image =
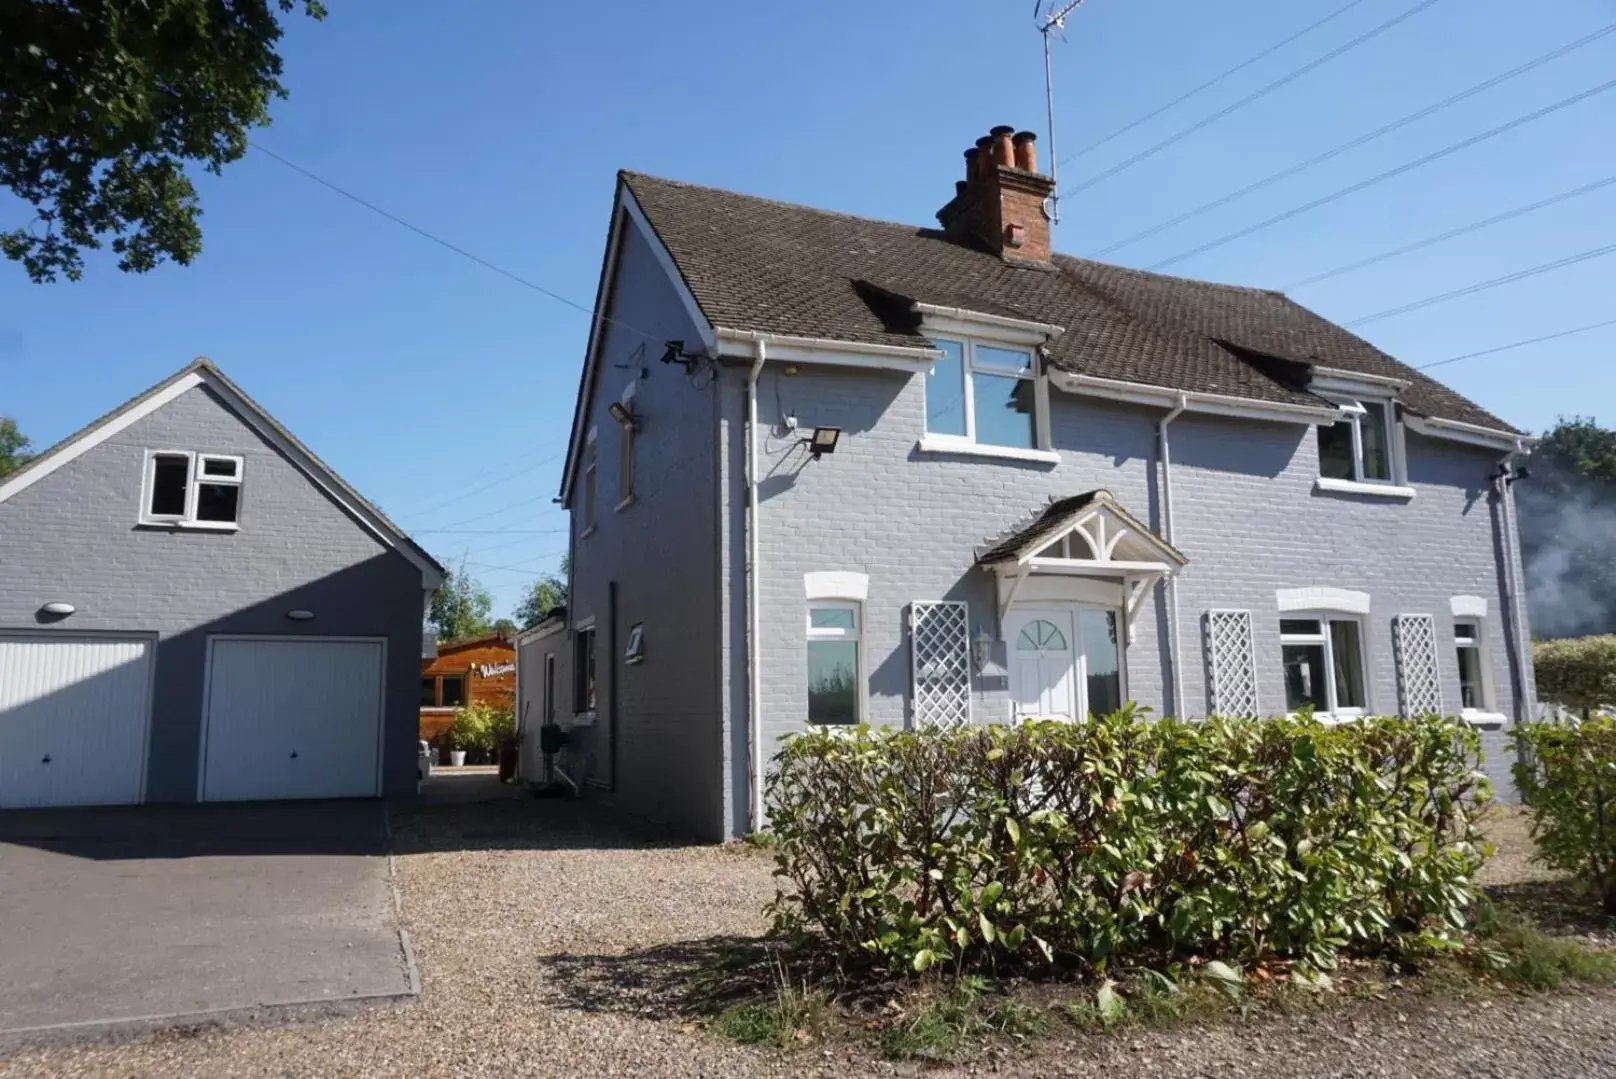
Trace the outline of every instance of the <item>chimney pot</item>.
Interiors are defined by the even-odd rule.
[[[977,152],[973,162],[976,169],[975,179],[984,179],[991,173],[993,139],[987,136],[977,139],[974,147]]]
[[[1013,142],[1015,154],[1015,167],[1021,170],[1033,173],[1037,173],[1036,134],[1029,131],[1022,131],[1013,137]]]
[[[968,185],[978,178],[978,158],[981,152],[974,147],[964,150],[964,156],[966,165],[965,174],[965,180]]]
[[[956,196],[963,195],[969,188],[967,181],[956,181]]]
[[[994,164],[1007,167],[1015,167],[1015,155],[1012,138],[1015,129],[1007,125],[1000,125],[991,129],[990,134]]]

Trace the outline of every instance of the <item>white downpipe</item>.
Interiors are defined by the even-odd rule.
[[[1188,395],[1181,392],[1175,405],[1158,423],[1162,473],[1162,521],[1165,541],[1176,548],[1173,508],[1170,439],[1168,428],[1188,407]],[[1181,654],[1181,635],[1177,573],[1169,573],[1166,578],[1167,613],[1171,623],[1169,640],[1173,709],[1180,719],[1185,717]]]
[[[1522,444],[1518,442],[1515,448],[1504,455],[1500,462],[1501,474],[1497,481],[1500,495],[1505,565],[1504,581],[1515,643],[1515,658],[1519,674],[1520,691],[1515,702],[1516,723],[1534,719],[1532,703],[1528,698],[1528,686],[1531,680],[1531,666],[1530,645],[1525,617],[1524,585],[1517,574],[1518,537],[1512,487],[1509,476],[1514,458],[1523,452]]]
[[[754,832],[763,828],[763,794],[764,772],[760,710],[761,686],[759,652],[759,555],[757,437],[757,382],[767,357],[767,346],[763,336],[754,337],[755,358],[748,375],[747,386],[746,454],[745,463],[747,494],[747,555],[746,588],[748,705],[749,805],[749,830]]]

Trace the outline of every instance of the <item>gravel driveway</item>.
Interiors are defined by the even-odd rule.
[[[403,1009],[283,1027],[201,1030],[163,1035],[137,1044],[56,1049],[0,1061],[0,1077],[49,1075],[366,1076],[404,1075],[689,1076],[960,1074],[811,1049],[785,1057],[732,1045],[673,1016],[661,983],[666,973],[712,953],[715,940],[761,932],[760,907],[773,893],[768,856],[749,849],[659,845],[609,823],[585,804],[521,801],[425,806],[398,813],[395,830],[403,905],[424,977],[420,1001]],[[1490,1005],[1348,1007],[1332,1018],[1281,1018],[1190,1031],[1120,1035],[1041,1045],[1035,1056],[981,1060],[975,1070],[1028,1075],[1269,1076],[1579,1076],[1616,1073],[1616,992],[1514,999]]]

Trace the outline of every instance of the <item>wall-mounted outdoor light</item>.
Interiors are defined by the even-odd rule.
[[[972,639],[972,652],[977,672],[982,673],[992,661],[993,637],[984,629],[978,631],[977,635]]]
[[[70,603],[58,601],[54,601],[44,604],[40,609],[43,614],[55,617],[66,617],[75,613],[76,607]]]
[[[632,431],[638,429],[638,419],[630,403],[622,401],[614,401],[608,406],[608,410],[613,419],[625,428]]]
[[[307,621],[312,620],[315,616],[313,611],[305,609],[294,609],[287,612],[286,617],[291,620],[296,621]]]
[[[811,456],[816,460],[826,454],[834,453],[837,447],[842,430],[836,427],[816,426],[808,437],[801,439],[802,443],[808,445]]]

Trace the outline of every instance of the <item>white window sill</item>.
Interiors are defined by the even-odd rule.
[[[597,715],[593,712],[575,714],[572,718],[569,728],[577,728],[592,727],[596,724]]]
[[[1467,709],[1462,712],[1462,717],[1469,725],[1493,729],[1497,729],[1506,726],[1508,721],[1507,716],[1501,713]]]
[[[1371,496],[1404,501],[1413,500],[1417,491],[1411,487],[1386,483],[1364,482],[1327,477],[1318,477],[1315,482],[1315,490],[1339,493],[1346,493]]]
[[[1330,712],[1315,712],[1312,717],[1325,726],[1333,727],[1362,720],[1367,713],[1361,710]],[[1287,718],[1293,720],[1299,718],[1300,713],[1287,713]]]
[[[177,529],[203,531],[232,532],[239,531],[239,524],[234,522],[216,522],[173,520],[151,520],[143,519],[138,522],[138,527],[156,529]]]
[[[1059,453],[1053,451],[983,444],[951,436],[927,435],[920,439],[917,448],[920,452],[949,454],[1050,464],[1059,464],[1061,459]]]
[[[636,500],[634,495],[630,494],[617,503],[614,508],[614,512],[621,512],[634,504]]]

